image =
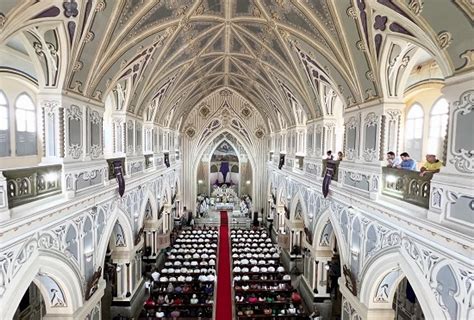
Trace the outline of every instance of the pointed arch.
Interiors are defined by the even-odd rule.
[[[302,216],[304,223],[305,226],[310,227],[309,218],[308,216],[307,205],[300,191],[298,191],[296,195],[294,197],[291,203],[290,214],[290,221],[294,221],[292,220],[296,218],[296,211],[298,207],[298,203],[300,204],[302,211]]]
[[[406,277],[412,287],[421,306],[426,319],[438,319],[440,315],[444,314],[437,301],[432,289],[421,271],[414,261],[408,257],[399,248],[387,250],[367,268],[361,277],[360,286],[360,301],[369,309],[391,309],[395,293],[400,282]],[[376,301],[377,292],[384,278],[395,270],[400,270],[401,274],[397,276],[390,287],[387,301],[382,303]]]
[[[144,194],[143,202],[142,202],[138,219],[139,222],[138,229],[139,230],[143,227],[145,218],[145,213],[148,201],[150,202],[150,204],[152,211],[152,218],[155,219],[157,218],[157,214],[159,209],[158,206],[155,196],[150,189],[151,188],[147,188]]]
[[[36,257],[30,258],[15,277],[13,281],[9,284],[9,288],[0,301],[0,310],[2,310],[2,316],[5,319],[12,319],[23,296],[32,282],[38,286],[44,298],[48,315],[58,314],[71,316],[81,308],[83,304],[83,294],[80,273],[66,257],[60,253],[43,250],[38,250]],[[59,308],[52,308],[48,302],[50,297],[44,295],[49,291],[44,285],[38,277],[41,274],[47,276],[56,284],[63,294],[66,306]]]
[[[133,228],[125,212],[120,208],[116,206],[108,219],[108,222],[106,226],[102,237],[98,245],[97,250],[96,260],[95,271],[100,265],[104,271],[104,263],[108,245],[114,229],[116,223],[119,223],[123,230],[124,235],[125,239],[126,248],[131,250],[134,244]]]
[[[331,224],[333,229],[334,236],[337,242],[338,248],[338,252],[340,257],[341,265],[349,265],[348,255],[349,247],[345,240],[336,214],[330,206],[321,214],[316,223],[315,230],[313,237],[313,249],[315,248],[315,244],[318,243],[320,238],[321,238],[324,227],[329,220]]]
[[[221,127],[205,139],[198,145],[195,159],[200,160],[206,151],[206,148],[211,142],[222,134],[229,134],[233,136],[242,146],[247,154],[249,160],[252,168],[252,176],[255,177],[256,172],[256,168],[257,162],[253,155],[254,155],[253,149],[240,135],[237,131],[230,127]],[[198,171],[198,167],[199,161],[194,161],[192,168],[193,178],[197,177]],[[192,199],[196,199],[197,194],[197,190],[193,187],[193,192]],[[252,198],[255,199],[255,189],[253,189],[253,193]],[[219,141],[219,145],[223,140],[229,141],[224,138]],[[235,145],[231,144],[234,149]]]
[[[287,200],[287,181],[288,180],[284,179],[280,181],[277,188],[277,205],[286,205],[288,201]]]
[[[425,56],[429,56],[435,60],[444,78],[448,77],[452,73],[449,61],[443,53],[432,44],[430,47],[417,41],[412,38],[408,39],[394,34],[388,34],[385,39],[382,45],[379,66],[379,75],[382,93],[385,98],[395,98],[399,99],[403,98],[404,91],[409,77],[412,70],[416,65],[421,57]]]

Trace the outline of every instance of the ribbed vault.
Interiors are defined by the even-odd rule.
[[[119,0],[115,1],[85,0],[63,1],[26,1],[19,3],[8,1],[0,3],[0,44],[6,44],[4,56],[15,53],[22,59],[6,59],[10,69],[15,69],[38,81],[40,86],[68,91],[102,102],[118,85],[123,92],[124,104],[128,113],[168,126],[178,126],[201,100],[216,90],[225,87],[238,92],[256,107],[264,118],[268,118],[275,129],[298,124],[298,112],[304,111],[306,120],[329,115],[336,96],[339,106],[351,107],[374,99],[387,97],[383,76],[388,62],[382,53],[393,39],[402,39],[406,45],[419,47],[437,62],[445,77],[464,68],[471,68],[472,47],[466,37],[465,26],[472,26],[473,12],[462,1],[424,4],[419,1],[363,0],[330,1],[254,0]],[[445,12],[446,19],[439,19],[436,12]],[[27,56],[34,57],[39,61],[27,62]],[[42,80],[41,67],[47,73]]]

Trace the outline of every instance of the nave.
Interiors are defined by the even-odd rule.
[[[0,0],[0,320],[136,320],[140,318],[242,319],[319,317],[324,320],[474,320],[474,233],[474,83],[473,0]]]
[[[256,226],[249,228],[229,228],[227,211],[220,211],[219,227],[200,226],[186,227],[179,231],[171,246],[166,249],[166,258],[162,267],[158,267],[148,274],[150,285],[147,290],[149,295],[140,314],[139,319],[272,319],[308,319],[308,314],[297,291],[292,287],[292,278],[280,262],[280,251],[270,238],[266,229]]]

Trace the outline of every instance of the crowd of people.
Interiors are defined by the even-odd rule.
[[[163,267],[160,271],[156,270],[150,275],[149,298],[145,301],[144,308],[141,315],[141,319],[164,319],[189,318],[212,319],[216,270],[218,232],[217,228],[205,227],[191,230],[183,230],[176,238],[173,244],[166,253],[167,257]]]
[[[402,152],[398,158],[392,150],[387,153],[387,167],[389,167],[407,170],[416,171],[417,169],[417,164],[415,160],[411,158],[407,152]],[[427,154],[425,158],[426,162],[421,166],[419,175],[422,176],[426,175],[428,173],[438,173],[444,164],[433,154]]]
[[[301,297],[297,291],[293,289],[290,276],[280,263],[280,254],[265,230],[261,229],[235,229],[231,231],[235,309],[237,319],[271,318],[286,319],[307,319],[302,304]]]
[[[389,151],[386,156],[387,163],[387,167],[389,167],[407,170],[416,171],[417,169],[417,162],[413,159],[410,156],[407,152],[403,152],[398,157],[393,151]],[[443,165],[443,162],[438,159],[436,155],[432,154],[427,154],[425,158],[426,160],[420,168],[419,176],[423,176],[429,173],[435,173],[439,172]],[[343,161],[344,155],[340,150],[335,158],[331,150],[326,152],[326,160],[332,160]]]

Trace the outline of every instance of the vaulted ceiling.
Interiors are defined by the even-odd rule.
[[[0,42],[9,40],[10,48],[16,48],[13,27],[25,25],[31,33],[32,20],[37,24],[63,22],[63,36],[68,38],[57,42],[56,52],[59,46],[66,47],[67,63],[62,89],[101,101],[119,83],[128,90],[126,108],[129,113],[142,117],[152,113],[152,120],[159,122],[173,110],[172,124],[184,117],[210,93],[222,87],[228,87],[239,93],[255,106],[264,117],[278,124],[277,113],[281,114],[289,125],[295,124],[294,108],[304,109],[308,120],[327,115],[327,96],[337,96],[346,107],[383,96],[383,86],[380,81],[381,47],[390,37],[398,37],[421,47],[437,60],[446,61],[445,75],[465,66],[461,53],[473,51],[461,30],[452,24],[453,32],[440,38],[434,25],[430,27],[429,21],[435,21],[439,11],[450,12],[449,19],[472,27],[472,13],[463,1],[428,3],[412,0],[401,1],[383,0],[307,0],[303,1],[285,0],[146,0],[70,0],[66,1],[2,1],[0,8]]]

